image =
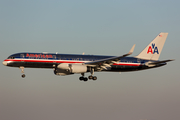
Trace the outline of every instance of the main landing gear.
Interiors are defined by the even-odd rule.
[[[97,77],[92,75],[94,74],[94,68],[91,68],[91,72],[90,70],[91,75],[87,78],[94,80],[97,80]]]
[[[92,79],[93,80],[97,80],[97,77],[95,76],[90,76],[92,75],[88,76],[88,78],[83,76],[79,77],[79,80],[82,81],[88,81],[88,79],[91,80]]]
[[[22,66],[20,67],[22,75],[21,76],[23,79],[25,76],[24,71],[24,67]]]
[[[88,78],[93,80],[97,80],[97,77],[95,76],[90,75]]]
[[[88,81],[88,78],[86,77],[84,77],[84,73],[81,73],[82,76],[80,77],[79,78],[80,81]]]
[[[80,77],[79,78],[80,81],[88,81],[88,79],[91,80],[92,79],[93,80],[97,80],[97,77],[92,75],[95,73],[94,72],[94,68],[91,68],[91,75],[89,76],[87,77],[89,78],[85,77],[84,78],[84,73],[81,73],[82,76]]]

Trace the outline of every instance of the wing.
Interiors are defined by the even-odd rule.
[[[111,58],[96,60],[98,61],[88,62],[84,63],[86,66],[95,67],[99,70],[106,69],[108,69],[105,67],[111,67],[112,64],[119,62],[121,58],[125,57],[132,54],[134,50],[135,46],[135,44],[134,44],[130,51],[128,51],[130,52],[121,56],[109,57]]]

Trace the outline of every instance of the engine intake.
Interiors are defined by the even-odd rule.
[[[63,76],[68,75],[74,74],[69,72],[71,71],[60,69],[58,69],[58,68],[54,70],[54,74],[57,75]]]

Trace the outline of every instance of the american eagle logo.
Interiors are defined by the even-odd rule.
[[[159,54],[159,52],[157,46],[155,46],[155,43],[152,43],[151,47],[150,45],[147,52],[147,54],[152,53],[150,54],[155,54],[155,53]]]

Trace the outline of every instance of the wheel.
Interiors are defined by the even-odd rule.
[[[79,77],[79,81],[80,79],[81,81],[84,80],[84,77]]]
[[[92,79],[93,77],[94,76],[89,76],[88,79]]]
[[[95,76],[94,75],[92,79],[94,80],[97,80],[97,77]]]
[[[23,79],[25,76],[25,74],[23,74],[22,77]]]
[[[88,81],[88,78],[86,77],[85,76],[84,81]]]

